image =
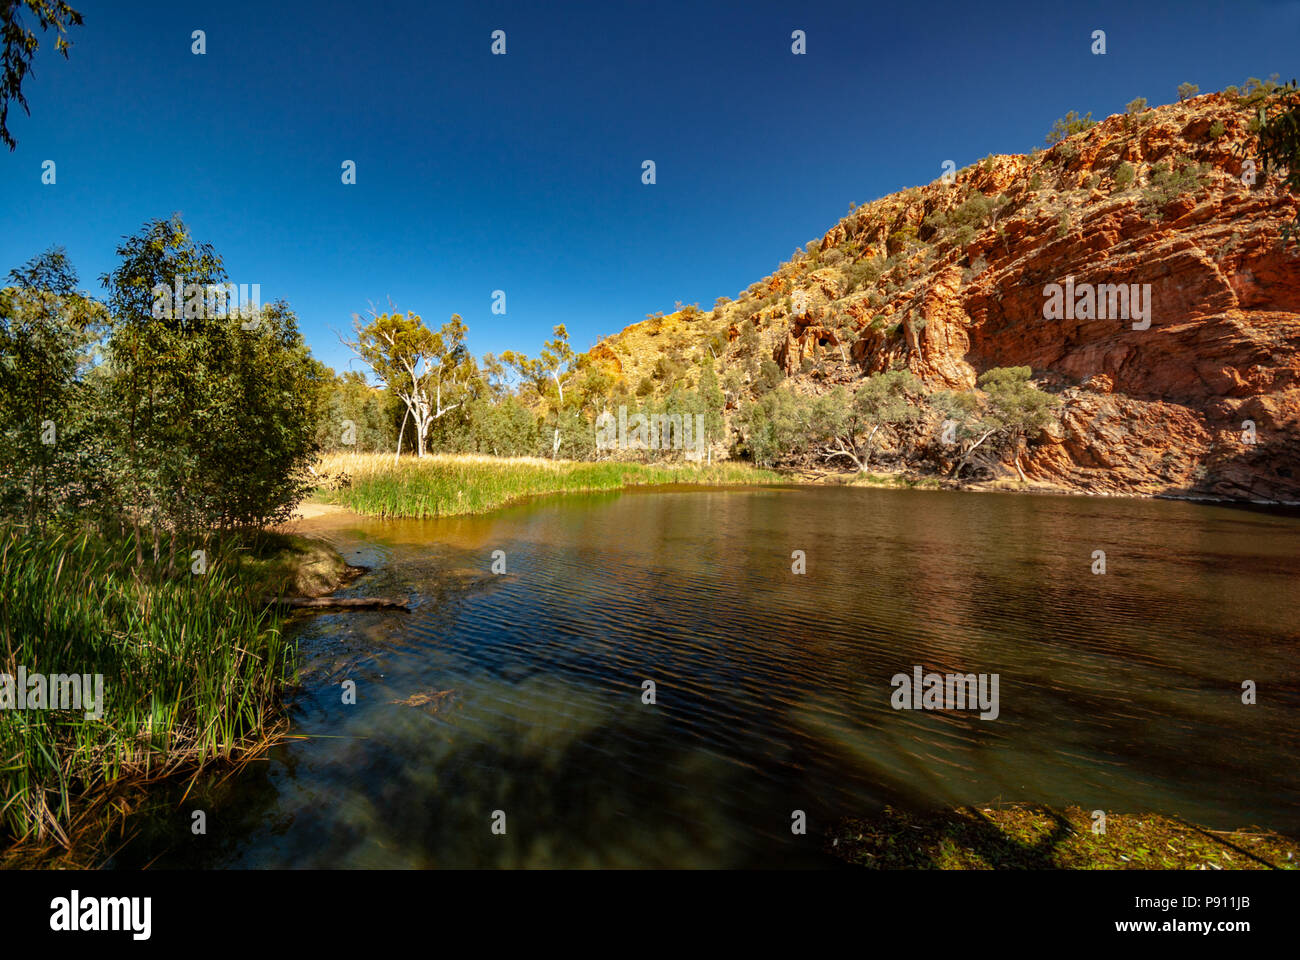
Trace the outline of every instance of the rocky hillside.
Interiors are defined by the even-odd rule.
[[[991,156],[949,177],[857,207],[824,235],[732,301],[722,297],[711,312],[688,308],[634,325],[596,345],[586,358],[639,394],[660,393],[675,381],[691,383],[701,356],[713,354],[733,412],[785,375],[784,389],[816,394],[882,370],[907,368],[929,389],[975,390],[978,375],[993,367],[1030,366],[1037,384],[1063,400],[1053,423],[1031,442],[1023,463],[1028,478],[1076,490],[1104,493],[1179,494],[1300,502],[1300,251],[1282,246],[1281,231],[1300,205],[1275,175],[1252,178],[1244,166],[1254,113],[1247,99],[1228,92],[1113,116],[1030,155]],[[1055,283],[1069,296],[1094,285],[1134,285],[1135,307],[1149,295],[1149,316],[1122,314],[1113,290],[1091,308],[1081,299],[1044,318]]]

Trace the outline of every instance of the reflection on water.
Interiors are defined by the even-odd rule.
[[[319,520],[303,526],[374,570],[345,593],[411,596],[415,610],[318,615],[300,622],[304,687],[292,704],[296,738],[234,777],[165,798],[117,865],[386,867],[822,866],[820,832],[835,818],[894,804],[921,807],[1005,799],[1177,814],[1215,828],[1300,829],[1300,685],[1296,661],[1300,522],[1295,517],[1183,503],[808,487],[804,488],[647,492],[540,499],[487,516],[431,521]],[[1000,674],[1001,717],[891,710],[889,678],[916,664],[933,671]],[[190,836],[192,809],[207,811],[208,836]],[[1242,680],[1258,683],[1259,704],[1241,704]],[[808,835],[790,833],[793,810],[807,811]],[[506,551],[507,574],[491,575],[492,551]],[[357,682],[357,705],[341,703],[342,681]],[[790,572],[794,550],[807,553],[806,575]],[[1107,574],[1091,573],[1094,550],[1106,552]],[[657,684],[657,705],[641,703],[646,679]],[[505,836],[490,831],[497,810],[506,813]]]

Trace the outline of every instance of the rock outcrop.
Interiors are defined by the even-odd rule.
[[[1030,478],[1088,492],[1185,495],[1300,502],[1300,244],[1283,245],[1282,230],[1300,206],[1277,177],[1249,177],[1249,111],[1235,95],[1210,94],[1135,115],[1116,115],[1035,155],[989,157],[954,178],[886,197],[853,211],[824,236],[816,253],[796,258],[713,316],[736,332],[751,322],[765,330],[765,350],[802,391],[817,392],[826,381],[846,382],[879,371],[906,366],[931,389],[974,390],[980,373],[996,367],[1029,366],[1040,385],[1062,396],[1057,421],[1032,442],[1022,465]],[[827,371],[824,356],[849,360],[842,368]],[[1050,309],[1054,289],[1063,309]]]

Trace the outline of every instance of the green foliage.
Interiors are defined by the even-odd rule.
[[[1038,389],[1032,382],[1032,371],[1029,366],[990,369],[980,376],[978,383],[988,396],[982,420],[993,432],[998,446],[1011,452],[1018,474],[1021,449],[1026,439],[1035,435],[1052,422],[1054,412],[1059,405],[1059,398]]]
[[[67,59],[71,43],[66,36],[69,27],[83,25],[82,15],[61,0],[4,0],[0,5],[0,38],[3,42],[3,52],[0,56],[0,64],[3,68],[3,76],[0,80],[0,138],[13,152],[17,144],[8,127],[8,114],[10,103],[17,103],[25,113],[31,114],[22,88],[23,81],[29,72],[39,44],[36,32],[24,23],[21,14],[25,11],[34,15],[38,28],[43,32],[51,28],[55,30],[54,50]]]
[[[958,478],[971,463],[981,462],[988,468],[995,466],[995,457],[1010,455],[1018,473],[1023,478],[1019,463],[1023,443],[1038,433],[1052,421],[1059,399],[1038,389],[1032,382],[1032,372],[1029,367],[994,368],[981,375],[978,382],[984,393],[943,391],[933,394],[928,400],[937,417],[936,430],[944,441],[936,447],[940,459],[950,459],[949,476]]]
[[[838,395],[832,405],[834,409],[821,412],[819,421],[823,435],[833,439],[836,446],[833,450],[828,447],[827,457],[846,457],[854,462],[862,472],[868,469],[879,431],[889,431],[918,418],[920,412],[909,396],[920,391],[920,383],[909,370],[895,370],[872,375],[863,380],[853,394],[851,403],[845,404]]]
[[[298,330],[296,316],[282,300],[262,307],[255,330],[248,331],[238,315],[210,328],[206,344],[206,358],[194,370],[202,385],[190,394],[197,402],[191,412],[200,427],[185,438],[185,449],[191,451],[192,469],[180,489],[194,497],[201,512],[194,518],[201,527],[261,526],[288,520],[295,506],[314,485],[305,471],[316,455],[316,431],[320,412],[314,401],[320,394],[319,372]]]
[[[200,543],[167,538],[157,565],[137,563],[141,545],[130,539],[110,544],[92,535],[34,534],[0,526],[0,643],[9,664],[28,664],[30,669],[62,669],[103,676],[100,718],[87,717],[84,712],[0,710],[0,754],[7,759],[0,771],[0,834],[15,839],[38,833],[57,836],[73,818],[74,804],[85,793],[132,774],[157,775],[182,763],[198,765],[260,746],[274,723],[283,684],[292,679],[292,653],[276,613],[240,579],[229,548],[209,544],[208,573],[191,575],[191,550]]]
[[[1199,93],[1199,87],[1195,84],[1186,82],[1179,85],[1177,89],[1178,99],[1181,102],[1189,99],[1195,96]]]
[[[1051,422],[1052,412],[1058,404],[1057,398],[1038,389],[1032,382],[1032,369],[1027,366],[990,369],[979,377],[978,383],[988,396],[988,409],[986,415],[989,422],[1011,432],[1028,435],[1040,430]]]
[[[322,385],[316,434],[317,444],[322,451],[336,451],[375,452],[394,449],[397,431],[393,415],[392,395],[369,385],[360,371],[345,371],[341,376],[322,366],[318,372]]]
[[[757,466],[771,466],[791,451],[805,436],[804,410],[801,401],[786,388],[777,388],[769,391],[742,409],[739,419],[744,438],[744,446]]]
[[[1081,154],[1081,150],[1077,143],[1062,141],[1056,148],[1054,152],[1056,156],[1062,163],[1067,165],[1075,161]]]
[[[226,280],[221,261],[209,245],[195,242],[179,217],[151,221],[117,248],[122,263],[104,278],[112,318],[108,341],[107,405],[112,412],[105,430],[117,454],[113,479],[120,504],[129,504],[133,522],[160,530],[260,524],[285,519],[309,486],[305,470],[314,454],[319,376],[287,305],[275,302],[252,314],[200,304],[189,294]],[[187,296],[182,317],[158,309],[160,293],[180,281]]]
[[[0,291],[0,513],[23,518],[28,525],[43,524],[49,516],[77,510],[95,498],[95,488],[103,483],[103,465],[96,420],[102,414],[85,382],[90,375],[95,343],[108,315],[104,307],[76,290],[78,276],[61,248],[53,248],[10,273],[11,284]]]
[[[1126,106],[1126,114],[1132,117],[1144,112],[1148,106],[1146,98],[1138,97],[1131,101]]]
[[[1262,173],[1266,175],[1271,172],[1286,172],[1285,184],[1292,193],[1300,193],[1300,90],[1293,80],[1283,86],[1273,83],[1264,96],[1255,101],[1258,105],[1256,117],[1256,145]],[[1283,244],[1300,234],[1300,214],[1294,222],[1283,229]]]
[[[1207,170],[1207,166],[1190,161],[1176,159],[1171,163],[1160,162],[1152,166],[1147,186],[1142,192],[1141,208],[1148,219],[1159,219],[1164,208],[1182,193],[1197,193],[1202,187],[1202,176]]]
[[[149,222],[119,247],[120,265],[102,279],[110,294],[107,306],[75,291],[76,275],[61,250],[50,251],[10,275],[15,284],[0,292],[0,455],[0,511],[29,525],[55,520],[94,520],[100,527],[148,528],[156,545],[163,532],[265,524],[285,519],[308,488],[307,467],[315,453],[323,396],[322,367],[311,359],[290,309],[282,303],[233,310],[215,295],[226,276],[212,248],[194,241],[179,218]],[[185,296],[180,310],[172,310],[172,293],[177,283]]]
[[[887,258],[877,256],[858,261],[848,266],[844,272],[846,280],[846,294],[855,292],[863,286],[877,283],[882,275],[887,271],[892,264]]]
[[[771,358],[766,358],[761,362],[759,375],[755,388],[762,391],[773,390],[785,377],[784,372]]]
[[[1209,129],[1208,134],[1210,138],[1216,140],[1224,136],[1226,128],[1221,120],[1215,120]]]
[[[559,408],[564,406],[564,385],[574,372],[577,362],[577,356],[571,348],[565,325],[559,324],[554,327],[552,339],[546,343],[537,358],[529,358],[523,353],[509,350],[502,353],[502,361],[515,370],[523,381],[533,387],[539,398],[547,398],[553,385],[556,393],[556,403]]]
[[[887,249],[891,255],[899,253],[912,243],[916,242],[917,228],[911,225],[904,225],[890,234],[887,239]]]
[[[909,395],[919,391],[921,385],[909,371],[897,370],[871,376],[862,381],[853,393],[839,385],[817,398],[802,397],[783,387],[768,391],[742,409],[739,419],[746,449],[758,465],[772,465],[800,451],[811,449],[817,456],[828,460],[847,459],[860,471],[868,469],[873,451],[881,437],[918,418],[919,412]]]
[[[1114,192],[1121,192],[1130,188],[1134,181],[1136,173],[1135,167],[1130,163],[1126,161],[1122,161],[1116,168],[1114,174]]]
[[[1045,142],[1050,145],[1054,145],[1074,135],[1086,131],[1097,124],[1092,118],[1090,112],[1081,118],[1076,111],[1071,110],[1064,117],[1057,120],[1045,138]]]
[[[409,311],[404,315],[394,310],[383,314],[372,311],[371,320],[366,324],[354,313],[354,337],[347,345],[363,360],[386,389],[401,399],[407,410],[398,434],[403,436],[408,420],[412,428],[418,454],[423,455],[432,423],[464,404],[474,372],[472,360],[464,344],[468,328],[457,314],[437,332],[430,329],[418,315]]]
[[[993,225],[1009,203],[1007,195],[987,196],[977,191],[973,191],[960,203],[949,211],[932,213],[924,222],[928,226],[940,230],[969,226],[973,228],[985,228]]]
[[[706,437],[712,442],[722,438],[724,428],[724,417],[725,397],[718,384],[712,360],[706,357],[702,363],[697,393],[705,418]]]
[[[926,218],[924,222],[926,226],[936,231],[936,244],[965,247],[972,243],[979,231],[993,226],[1009,206],[1010,201],[1005,194],[991,197],[973,190],[960,204],[947,211],[937,211]]]
[[[1241,85],[1239,105],[1249,108],[1255,108],[1262,104],[1281,87],[1278,81],[1278,74],[1274,72],[1266,82],[1253,77],[1249,78]]]

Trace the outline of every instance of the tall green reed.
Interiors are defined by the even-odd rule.
[[[108,542],[89,534],[36,534],[0,527],[0,672],[16,677],[18,666],[44,674],[102,674],[104,703],[101,718],[86,717],[84,710],[0,710],[0,831],[17,840],[35,836],[63,841],[78,798],[124,777],[157,777],[257,748],[278,723],[278,698],[294,667],[279,615],[233,573],[220,548],[208,561],[205,573],[192,573],[189,546],[174,542],[161,563],[137,565],[133,539]]]

